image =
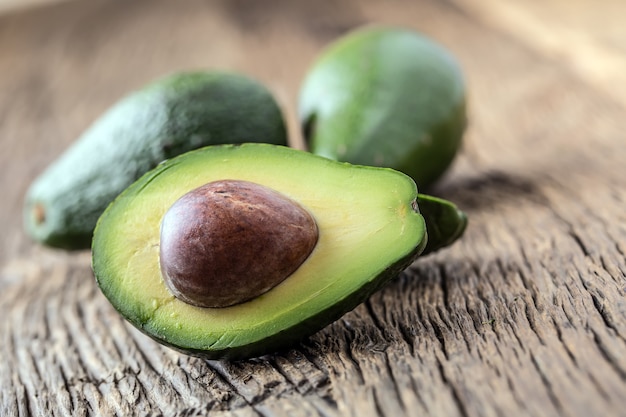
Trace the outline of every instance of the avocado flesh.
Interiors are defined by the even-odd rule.
[[[93,230],[99,217],[110,202],[129,185],[162,161],[190,150],[209,145],[226,143],[265,142],[287,146],[287,133],[280,109],[269,91],[259,83],[240,74],[216,71],[179,72],[158,80],[118,101],[91,125],[74,144],[41,174],[30,187],[25,200],[24,217],[25,229],[33,239],[48,246],[72,250],[90,248]]]
[[[399,172],[383,168],[355,166],[336,162],[307,153],[279,146],[246,143],[240,146],[215,146],[193,151],[164,163],[135,182],[112,203],[99,220],[92,245],[94,273],[102,292],[127,320],[154,339],[184,352],[212,358],[238,358],[261,355],[285,346],[322,328],[356,306],[412,262],[424,248],[427,240],[424,219],[414,208],[417,192],[414,180]],[[195,188],[217,179],[236,179],[259,183],[283,193],[300,204],[312,214],[319,228],[319,241],[310,256],[295,273],[266,293],[248,302],[225,308],[199,308],[180,301],[169,293],[162,279],[158,259],[160,221],[167,209],[182,195]]]

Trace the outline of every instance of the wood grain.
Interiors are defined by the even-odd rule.
[[[626,30],[621,23],[626,4],[612,0],[597,8],[585,0],[511,3],[471,0],[391,2],[322,0],[317,2],[164,1],[70,2],[0,16],[0,187],[2,191],[0,255],[0,415],[79,416],[83,415],[386,416],[413,415],[450,416],[625,416],[626,374],[626,132],[624,79]],[[394,23],[419,29],[447,46],[463,63],[470,91],[471,123],[462,153],[446,178],[431,191],[456,202],[471,217],[466,236],[455,246],[422,259],[361,306],[291,350],[242,362],[208,361],[184,355],[158,345],[125,323],[102,296],[93,280],[88,253],[66,253],[40,248],[25,237],[21,227],[21,201],[29,182],[95,118],[122,95],[159,76],[182,69],[214,67],[238,70],[262,80],[275,92],[288,117],[294,146],[301,146],[295,120],[298,87],[309,63],[325,44],[348,29],[370,22]]]

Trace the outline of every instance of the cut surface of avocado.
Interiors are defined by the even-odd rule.
[[[116,309],[131,323],[156,340],[184,352],[212,358],[241,358],[271,353],[319,330],[355,307],[411,263],[425,247],[427,239],[424,219],[416,209],[417,188],[412,178],[391,169],[349,165],[285,147],[260,144],[246,144],[238,146],[213,146],[194,151],[167,161],[145,175],[127,189],[107,208],[97,224],[92,245],[94,274],[102,291]],[[185,193],[210,182],[224,179],[248,181],[276,190],[298,203],[312,215],[319,230],[319,238],[312,252],[296,271],[269,291],[247,302],[224,308],[204,308],[185,303],[172,295],[164,284],[159,263],[159,232],[161,220],[170,206]]]

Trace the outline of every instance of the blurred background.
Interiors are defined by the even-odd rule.
[[[113,1],[0,0],[0,118],[0,145],[5,169],[15,174],[0,179],[6,202],[0,214],[1,224],[10,224],[3,254],[18,254],[26,245],[15,215],[21,210],[22,197],[29,182],[77,138],[85,128],[120,97],[163,75],[185,69],[214,68],[238,70],[262,81],[273,91],[287,116],[292,141],[297,147],[301,136],[295,118],[299,86],[309,65],[325,45],[355,27],[373,22],[411,27],[424,33],[448,48],[459,59],[468,80],[470,123],[463,150],[447,179],[476,177],[487,171],[504,170],[514,172],[544,170],[575,139],[597,144],[609,139],[604,134],[582,136],[577,133],[600,121],[608,106],[626,106],[626,41],[626,29],[622,18],[625,7],[621,0],[603,0],[601,7],[584,0],[501,2],[496,0],[346,1],[300,1],[190,0],[179,2],[142,0],[125,3]],[[562,164],[579,165],[581,154],[576,152]],[[596,153],[603,153],[603,147],[596,145]]]

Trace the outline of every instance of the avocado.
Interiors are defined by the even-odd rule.
[[[306,144],[311,152],[330,158],[355,164],[390,167],[410,175],[422,189],[430,185],[446,171],[461,145],[466,125],[466,90],[462,71],[454,57],[442,46],[426,36],[409,29],[379,26],[370,26],[350,32],[327,47],[315,61],[306,75],[301,88],[299,100],[299,115]]]
[[[306,152],[270,144],[214,145],[193,151],[167,161],[144,175],[116,198],[99,219],[92,243],[92,267],[99,287],[117,311],[133,325],[157,341],[186,353],[209,358],[243,358],[263,355],[285,347],[319,330],[352,309],[414,261],[427,245],[426,224],[417,204],[422,198],[436,208],[431,220],[450,224],[440,235],[448,244],[466,218],[453,206],[441,200],[418,195],[415,182],[403,173],[390,169],[341,163]],[[279,242],[295,237],[301,241],[286,246],[301,245],[295,260],[280,261],[294,271],[272,280],[268,288],[236,301],[214,306],[184,299],[177,292],[188,292],[184,286],[172,291],[172,270],[185,283],[202,286],[208,294],[223,284],[206,263],[213,263],[226,274],[230,272],[219,263],[229,263],[233,269],[240,262],[245,265],[232,279],[247,293],[246,285],[278,268],[271,263],[286,247],[273,248],[270,241]],[[205,252],[223,253],[216,260]],[[219,209],[220,200],[233,209]],[[296,230],[283,230],[283,225],[295,225]],[[264,243],[255,248],[255,238]],[[438,210],[440,200],[447,208]],[[275,209],[275,204],[288,206]]]
[[[155,81],[139,91],[130,94],[115,104],[90,126],[68,150],[32,183],[25,200],[25,229],[37,241],[52,247],[68,249],[84,249],[89,248],[97,219],[109,203],[132,182],[164,160],[196,148],[216,144],[255,142],[267,142],[278,145],[287,145],[287,132],[280,108],[267,88],[255,81],[237,73],[214,71],[198,71],[177,73]]]
[[[421,213],[425,220],[428,237],[428,242],[421,255],[424,256],[450,245],[463,235],[468,223],[466,214],[462,211],[454,204],[444,199],[419,193],[417,197],[417,203]]]

